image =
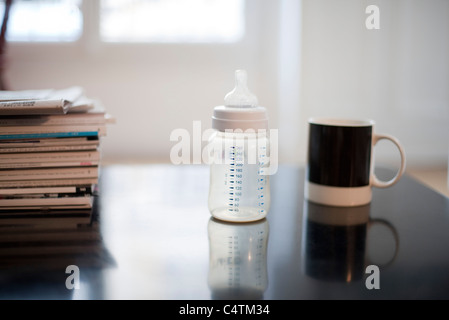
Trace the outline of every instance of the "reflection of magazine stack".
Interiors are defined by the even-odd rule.
[[[106,125],[113,120],[96,101],[86,98],[80,87],[73,87],[61,90],[0,91],[0,211],[22,210],[87,209],[92,208],[92,192],[98,180],[100,157],[100,138],[106,135]]]
[[[74,210],[28,211],[0,214],[0,270],[19,270],[54,269],[60,269],[72,264],[82,267],[105,267],[110,266],[114,263],[112,258],[103,243],[100,231],[99,220],[98,199],[96,195],[92,209]]]

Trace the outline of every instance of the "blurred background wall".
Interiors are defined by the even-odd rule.
[[[11,89],[63,88],[74,84],[84,87],[88,96],[98,98],[118,121],[110,129],[103,145],[104,159],[112,161],[169,161],[170,148],[176,143],[169,140],[170,134],[176,127],[192,131],[192,121],[200,120],[203,129],[210,128],[213,107],[222,104],[224,95],[233,88],[235,69],[247,69],[249,89],[258,96],[260,104],[268,108],[271,128],[279,128],[280,161],[284,163],[301,163],[305,161],[307,138],[307,119],[312,116],[370,118],[376,120],[378,133],[392,133],[403,143],[407,153],[409,166],[447,166],[449,143],[449,2],[444,0],[425,1],[421,0],[370,1],[360,0],[243,0],[244,33],[237,41],[224,43],[204,42],[199,43],[167,42],[132,43],[128,42],[103,42],[99,35],[99,15],[101,11],[101,0],[79,1],[83,19],[83,32],[78,40],[71,42],[8,42],[5,78]],[[382,141],[376,149],[378,161],[395,165],[400,159],[394,146]],[[369,15],[364,11],[368,5],[377,5],[380,10],[380,30],[367,30],[365,23]]]

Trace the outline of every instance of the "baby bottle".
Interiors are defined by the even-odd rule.
[[[245,70],[236,70],[235,75],[235,88],[224,97],[225,105],[215,107],[212,119],[212,126],[215,131],[212,135],[209,142],[211,160],[210,169],[209,209],[213,217],[224,221],[239,222],[246,222],[259,220],[265,218],[268,212],[270,204],[270,194],[268,172],[269,149],[268,122],[266,109],[258,105],[257,97],[250,92],[247,87],[247,75]]]

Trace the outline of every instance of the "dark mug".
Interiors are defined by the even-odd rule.
[[[319,119],[309,119],[309,135],[306,178],[305,185],[305,198],[313,202],[333,206],[358,206],[370,203],[372,198],[372,187],[386,188],[395,184],[401,177],[405,170],[405,152],[399,141],[391,135],[379,134],[374,133],[374,121],[369,120]],[[399,150],[401,158],[401,165],[395,177],[389,181],[380,181],[374,173],[374,147],[380,139],[387,139],[393,142]]]

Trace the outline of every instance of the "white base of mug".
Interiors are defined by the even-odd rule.
[[[313,202],[325,205],[334,206],[359,206],[369,204],[372,198],[372,193],[371,186],[355,187],[338,187],[319,185],[305,180],[305,198]]]

